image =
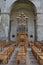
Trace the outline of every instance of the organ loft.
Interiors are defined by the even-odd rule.
[[[24,45],[28,43],[28,17],[22,12],[17,18],[18,23],[17,34],[17,43],[21,45]]]

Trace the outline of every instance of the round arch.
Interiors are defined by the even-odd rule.
[[[30,0],[17,0],[17,1],[15,0],[12,4],[9,9],[10,9],[10,14],[14,8],[16,10],[20,8],[23,8],[23,6],[25,6],[24,8],[26,8],[27,5],[27,9],[32,10],[33,13],[36,13],[37,12],[36,6],[34,5],[34,3],[32,3]],[[19,5],[22,4],[23,6]],[[24,5],[23,4],[24,4]],[[19,7],[18,7],[19,6]],[[17,8],[16,8],[17,7]]]
[[[36,15],[37,11],[35,6],[31,1],[25,0],[18,0],[14,2],[11,7],[10,16],[11,16],[13,12],[15,12],[20,9],[25,9],[23,10],[31,11],[33,13],[34,17],[34,25],[35,31],[34,29],[35,33],[35,42],[37,39],[37,32],[36,23],[37,13]],[[10,40],[10,36],[11,26],[11,20],[10,20],[9,33],[9,38]]]

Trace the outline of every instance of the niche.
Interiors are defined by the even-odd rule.
[[[30,38],[33,38],[33,35],[30,35]]]
[[[16,35],[12,35],[12,38],[16,37],[14,36]]]

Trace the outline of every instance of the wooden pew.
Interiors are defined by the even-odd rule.
[[[6,46],[11,46],[9,45],[15,44],[15,48],[16,47],[18,46],[17,42],[14,42],[10,40],[6,42]]]
[[[34,41],[33,43],[32,41],[28,43],[28,46],[32,47],[33,45],[34,47]]]
[[[43,47],[42,45],[41,50],[43,53]]]
[[[41,47],[42,46],[40,41],[38,41],[34,43],[35,46],[40,49]]]
[[[0,48],[1,52],[2,50],[5,46],[5,43],[7,42],[0,40]]]
[[[37,47],[33,46],[32,48],[32,52],[35,57],[36,59],[37,57],[37,53],[40,53],[40,51]]]
[[[41,52],[39,53],[37,53],[37,59],[39,64],[42,65],[43,65],[43,45],[41,48]]]
[[[20,65],[19,64],[21,60],[25,65],[26,63],[26,48],[23,46],[21,46],[18,52],[18,54],[16,60],[16,65]]]
[[[37,53],[37,59],[39,64],[42,65],[43,65],[43,53],[41,52],[42,53]]]
[[[32,52],[35,57],[40,65],[43,65],[43,52],[38,48],[34,46],[32,48]]]
[[[0,61],[2,61],[2,63],[7,63],[10,57],[11,56],[13,51],[14,51],[15,45],[13,44],[10,46],[9,47],[6,51],[5,50],[3,54],[0,54]]]

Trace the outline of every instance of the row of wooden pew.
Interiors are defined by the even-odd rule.
[[[30,45],[31,46],[33,55],[34,55],[40,65],[43,65],[43,44],[40,43],[42,42],[30,42],[29,46]]]
[[[19,63],[22,62],[26,65],[26,48],[23,46],[22,45],[19,49],[18,54],[16,60],[16,65],[17,65],[21,64]]]
[[[0,48],[1,52],[2,50],[5,46],[5,41],[0,40]]]
[[[0,62],[3,63],[7,63],[9,58],[10,58],[11,55],[15,47],[14,48],[14,44],[13,44],[9,46],[7,50],[2,53],[4,54],[0,54]]]
[[[8,41],[8,42],[0,40],[0,51],[4,50],[2,49],[12,44],[14,44],[16,43],[12,41]],[[16,45],[17,47],[17,42]]]
[[[32,47],[33,45],[38,46],[43,46],[43,41],[39,41],[33,42],[32,41],[28,43],[28,46]]]
[[[4,64],[8,63],[8,61],[10,58],[12,54],[12,53],[17,45],[15,42],[13,45],[13,43],[10,45],[9,46],[7,49],[8,50],[6,50],[1,54],[0,55],[0,63],[6,63]]]

